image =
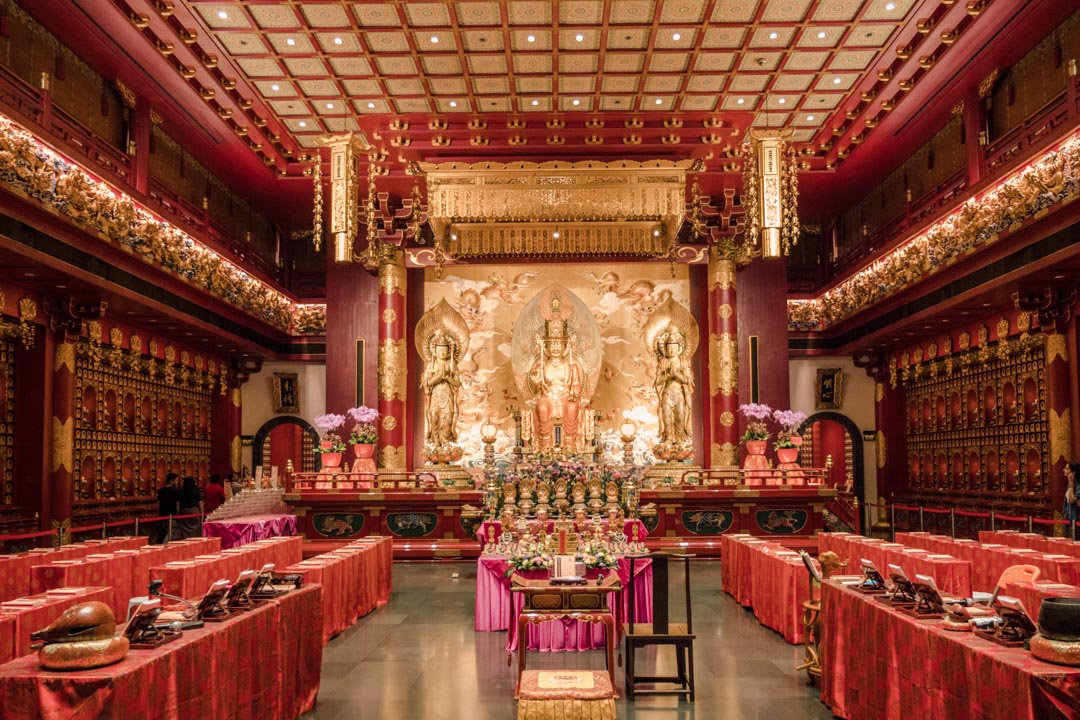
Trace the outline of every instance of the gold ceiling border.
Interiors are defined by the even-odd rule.
[[[674,240],[686,207],[686,175],[699,169],[700,161],[690,160],[543,162],[418,163],[419,170],[427,176],[429,219],[439,241],[445,243],[453,257],[482,257],[550,254],[571,255],[664,255]]]

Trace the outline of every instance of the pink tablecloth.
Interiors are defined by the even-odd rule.
[[[523,604],[523,597],[518,595],[511,597],[510,582],[506,574],[509,565],[504,558],[482,557],[478,560],[475,623],[476,631],[495,631],[509,629],[507,647],[508,652],[517,649],[516,619]],[[557,620],[528,626],[528,650],[585,650],[605,647],[604,628],[601,624]],[[635,574],[634,581],[635,605],[634,622],[652,622],[652,569],[649,560],[635,560]],[[624,558],[619,561],[618,571],[624,590],[618,593],[615,610],[617,626],[629,613],[629,594],[626,589],[629,581],[629,561]],[[547,577],[546,571],[521,574],[530,578]],[[600,571],[590,571],[589,577],[597,577]]]
[[[203,522],[203,535],[207,537],[219,537],[221,541],[221,549],[228,549],[268,538],[297,535],[297,519],[295,515],[253,515],[214,521]]]

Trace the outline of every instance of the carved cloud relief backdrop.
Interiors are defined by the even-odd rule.
[[[520,395],[514,380],[510,359],[511,339],[516,318],[531,298],[553,282],[561,284],[582,299],[594,316],[603,340],[603,356],[598,384],[592,399],[592,408],[602,414],[598,425],[607,460],[615,460],[622,455],[617,429],[627,415],[639,426],[634,455],[637,461],[654,462],[650,449],[657,439],[656,396],[652,385],[656,364],[654,355],[643,340],[643,326],[654,310],[670,298],[689,308],[688,268],[676,265],[676,277],[672,279],[668,263],[598,264],[591,270],[578,265],[518,265],[449,267],[441,281],[429,270],[425,277],[424,311],[444,299],[463,316],[471,331],[470,349],[460,364],[462,387],[459,399],[459,438],[468,464],[479,463],[483,454],[480,427],[488,417],[500,428],[495,448],[501,460],[509,460],[514,434],[513,409],[525,410],[527,398]]]

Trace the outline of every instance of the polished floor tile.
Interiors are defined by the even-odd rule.
[[[513,696],[516,667],[507,664],[505,632],[483,633],[474,632],[475,563],[403,563],[395,566],[393,600],[331,641],[324,650],[321,686],[316,707],[304,720],[510,720],[517,715]],[[833,717],[818,699],[818,692],[805,684],[805,674],[793,670],[802,658],[802,648],[788,645],[720,590],[720,563],[701,560],[692,568],[697,702],[689,703],[666,697],[644,697],[633,703],[618,699],[618,717],[630,720],[797,720]],[[603,651],[529,654],[530,668],[604,668]],[[639,670],[669,672],[675,661],[670,650],[639,653]],[[682,597],[675,597],[672,608],[682,609]],[[621,687],[622,669],[616,675]]]

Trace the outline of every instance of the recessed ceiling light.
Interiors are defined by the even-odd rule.
[[[662,99],[658,98],[656,98],[654,102],[656,105],[660,105],[663,103]]]
[[[343,39],[340,37],[335,37],[333,40],[334,44],[339,45],[343,44]]]
[[[369,102],[368,101],[367,106],[369,109],[373,109],[376,107],[374,102]]]
[[[774,31],[770,33],[768,37],[772,40],[776,40],[778,37],[778,33]]]
[[[536,36],[531,34],[527,36],[527,42],[531,43],[535,42],[536,38]]]
[[[896,7],[895,3],[891,2],[890,2],[885,5],[886,12],[887,11],[893,11]]]
[[[572,104],[572,105],[576,106],[580,105],[580,100],[578,99],[573,99]]]
[[[531,101],[531,105],[533,106],[537,106],[539,105],[539,101],[535,99]]]
[[[296,39],[290,37],[286,39],[286,44],[290,46],[294,46],[296,43]]]
[[[740,98],[737,99],[737,104],[741,104],[740,105],[745,103],[745,99],[740,97]]]
[[[841,84],[842,81],[841,78],[837,77],[836,76],[833,80],[833,84]]]
[[[1058,280],[1065,279],[1066,276],[1062,274],[1058,274],[1060,275],[1055,275],[1054,274],[1053,279]]]
[[[453,100],[452,99],[449,103],[450,107],[457,107],[457,102]]]
[[[677,32],[673,33],[672,38],[673,41],[677,41],[681,40],[681,34]]]
[[[556,239],[557,239],[561,236],[560,235],[559,231],[555,231],[552,233],[552,237]]]
[[[660,230],[656,229],[655,228],[652,232],[653,237],[659,237],[660,235]]]
[[[333,109],[334,107],[334,103],[330,102],[327,102],[326,104],[326,108],[329,109]]]
[[[280,90],[280,86],[277,84],[272,84],[271,87],[272,91],[276,91],[275,92]]]
[[[582,34],[577,34],[574,39],[578,42],[582,42],[584,39],[584,35]]]
[[[817,34],[817,38],[819,39],[823,39],[827,36],[825,31],[819,31]]]
[[[298,126],[302,128],[306,127],[307,125],[308,124],[304,121],[299,121]]]
[[[439,42],[439,38],[436,34],[430,37],[430,39],[431,43],[436,44]]]
[[[217,16],[221,19],[228,19],[229,16],[227,12],[223,10],[222,10],[217,13]]]
[[[786,98],[779,98],[778,101],[779,104],[785,104],[786,102]]]
[[[813,121],[815,118],[815,116],[813,115],[808,115],[806,119],[809,121]]]

